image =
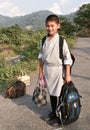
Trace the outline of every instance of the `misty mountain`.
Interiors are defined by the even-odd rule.
[[[31,14],[25,15],[24,16],[10,17],[0,15],[0,27],[4,27],[11,26],[17,24],[22,28],[26,28],[31,29],[31,28],[36,29],[43,28],[45,23],[45,20],[48,15],[53,14],[52,12],[45,10],[47,11],[38,11]],[[73,15],[73,13],[69,15],[63,15],[69,20],[73,20],[74,15],[75,17],[75,12]]]

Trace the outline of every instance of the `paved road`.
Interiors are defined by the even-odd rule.
[[[33,90],[36,85],[37,73],[31,75],[31,86],[29,87],[27,87],[27,91],[26,95],[20,98],[11,100],[9,99],[5,99],[3,93],[0,96],[0,130],[54,130],[56,129],[50,126],[44,121],[42,120],[42,116],[45,116],[50,111],[49,98],[46,106],[40,108],[35,105],[32,101],[32,94]],[[78,89],[83,98],[81,99],[82,103],[82,108],[81,112],[80,117],[76,122],[70,125],[64,127],[63,130],[90,130],[90,38],[79,38],[77,41],[77,42],[74,49],[72,50],[76,58],[76,61],[72,71],[72,78]]]

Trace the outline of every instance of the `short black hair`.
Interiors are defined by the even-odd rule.
[[[49,21],[55,21],[58,25],[60,23],[59,18],[57,15],[53,14],[49,15],[46,19],[45,23],[47,23]]]

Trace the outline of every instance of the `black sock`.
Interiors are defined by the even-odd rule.
[[[57,97],[55,96],[50,96],[50,99],[52,111],[55,115],[56,113],[57,101]]]

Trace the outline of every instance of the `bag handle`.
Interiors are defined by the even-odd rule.
[[[19,76],[22,76],[27,75],[26,72],[21,70]]]

